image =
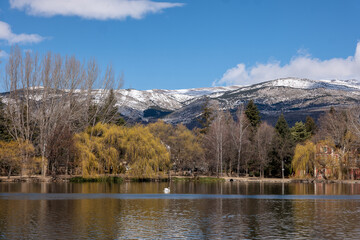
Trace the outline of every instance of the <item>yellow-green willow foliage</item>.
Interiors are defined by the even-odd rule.
[[[316,146],[313,142],[308,140],[303,144],[297,144],[295,149],[294,156],[292,162],[292,166],[295,171],[300,173],[300,177],[312,171],[315,166],[316,168]]]
[[[20,171],[25,172],[26,169],[30,171],[32,167],[36,160],[33,156],[34,154],[34,148],[32,144],[28,141],[18,140],[20,141],[12,141],[10,142],[0,141],[0,172],[7,172],[9,178],[13,171]],[[28,175],[32,172],[27,171]],[[28,158],[26,162],[26,158]]]
[[[171,157],[171,161],[175,166],[175,170],[187,170],[201,167],[204,152],[199,140],[195,134],[183,125],[179,124],[174,127],[173,125],[164,123],[163,121],[158,121],[155,123],[149,124],[148,127],[153,135],[161,139],[162,142],[170,149]]]
[[[183,125],[179,124],[175,128],[174,140],[176,144],[174,146],[173,157],[179,168],[184,169],[184,170],[189,169],[200,168],[201,161],[203,157],[204,152],[199,140],[192,131],[191,131]]]
[[[125,151],[125,159],[130,165],[130,174],[134,176],[141,177],[154,177],[163,174],[167,173],[170,167],[170,155],[164,144],[150,132],[148,128],[140,125],[135,126],[127,129],[126,134],[126,140],[123,144]]]
[[[104,124],[98,123],[97,125],[79,134],[75,134],[75,142],[77,150],[77,160],[84,176],[108,173],[121,173],[125,171],[125,166],[130,170],[127,172],[133,176],[141,178],[150,177],[155,177],[168,171],[170,162],[170,157],[166,148],[159,139],[154,137],[146,127],[138,125],[130,128],[108,124]]]

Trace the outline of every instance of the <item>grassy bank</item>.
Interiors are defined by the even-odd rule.
[[[116,183],[120,183],[124,181],[124,179],[120,177],[108,176],[104,176],[106,177],[73,177],[69,179],[70,182],[75,183],[93,182],[107,182]]]
[[[208,183],[221,182],[225,182],[225,180],[224,178],[210,177],[194,177],[196,178],[190,177],[173,177],[171,180],[175,182],[195,182]]]
[[[220,178],[207,176],[196,177],[174,176],[170,179],[165,177],[161,178],[140,178],[125,176],[102,176],[92,177],[72,176],[60,175],[55,178],[50,176],[44,177],[40,175],[35,175],[33,176],[12,176],[9,178],[6,176],[0,176],[0,182],[62,182],[83,183],[88,182],[111,183],[134,182],[166,182],[170,181],[175,182],[194,182],[205,183],[228,182],[242,182],[246,183],[248,182],[271,183],[355,183],[360,184],[360,180],[319,180],[311,179],[289,178],[282,179],[280,178],[267,178],[245,177],[224,177]]]

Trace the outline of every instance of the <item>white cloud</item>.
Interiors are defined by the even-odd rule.
[[[281,65],[279,61],[271,62],[265,63],[267,64],[257,63],[255,66],[247,67],[242,62],[233,68],[227,70],[223,75],[221,79],[214,82],[213,85],[247,85],[280,78],[292,77],[305,78],[317,80],[324,79],[343,79],[341,80],[350,79],[356,79],[360,80],[360,42],[358,42],[354,56],[350,56],[346,58],[334,58],[327,60],[321,60],[313,57],[301,50],[297,54],[301,54],[292,58],[288,64]]]
[[[10,25],[4,22],[0,21],[0,40],[4,40],[6,41],[10,44],[19,44],[32,43],[36,43],[40,42],[44,40],[44,38],[39,35],[35,34],[16,34],[12,32]]]
[[[9,57],[8,56],[8,53],[3,50],[0,50],[0,59],[5,58]]]
[[[183,3],[156,2],[149,0],[10,0],[10,6],[15,9],[24,10],[31,15],[42,16],[46,16],[48,17],[57,15],[70,16],[78,16],[82,18],[89,19],[105,20],[110,19],[122,20],[131,17],[139,20],[149,13],[156,13],[160,12],[164,9],[183,6]]]

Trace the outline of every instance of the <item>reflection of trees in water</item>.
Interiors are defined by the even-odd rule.
[[[293,216],[296,228],[298,233],[302,233],[302,235],[299,234],[298,237],[304,237],[316,239],[322,238],[327,239],[348,239],[353,238],[359,234],[358,224],[360,220],[359,212],[360,210],[360,206],[358,201],[350,200],[328,200],[317,199],[304,201],[298,200],[292,201],[294,210],[294,216]]]
[[[360,220],[360,204],[358,200],[326,200],[322,199],[308,200],[245,199],[223,199],[140,199],[134,200],[104,199],[58,200],[0,200],[0,237],[11,238],[15,236],[19,238],[63,238],[69,239],[88,238],[100,239],[147,238],[224,238],[229,237],[237,239],[250,238],[278,238],[282,237],[291,238],[350,238],[359,234],[358,224]],[[122,184],[94,183],[79,184],[0,184],[0,192],[36,192],[40,193],[59,192],[96,193],[161,193],[163,188],[169,183],[126,183]],[[243,184],[220,183],[206,184],[189,182],[185,183],[170,183],[170,187],[176,193],[249,194],[257,194],[282,193],[282,184],[251,183]],[[284,194],[347,194],[352,193],[359,194],[360,186],[353,184],[284,184]]]

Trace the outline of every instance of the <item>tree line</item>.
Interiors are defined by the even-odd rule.
[[[251,176],[268,177],[307,176],[316,177],[319,173],[324,177],[328,177],[341,179],[354,177],[354,172],[360,165],[358,152],[360,135],[359,112],[358,108],[329,110],[316,123],[309,115],[304,122],[298,121],[291,129],[282,113],[274,127],[262,120],[256,104],[251,100],[246,104],[240,104],[236,111],[224,110],[211,99],[207,100],[198,119],[200,127],[190,130],[181,124],[176,126],[160,121],[146,125],[127,125],[117,111],[116,91],[122,84],[122,76],[116,77],[111,65],[102,71],[94,59],[82,62],[73,57],[63,57],[51,53],[41,56],[35,53],[23,53],[17,46],[11,50],[3,79],[8,91],[0,102],[0,174],[5,175],[31,175],[35,174],[50,175],[67,174],[89,176],[108,174],[125,174],[142,178],[155,178],[172,173],[185,175],[202,174],[218,176]]]

